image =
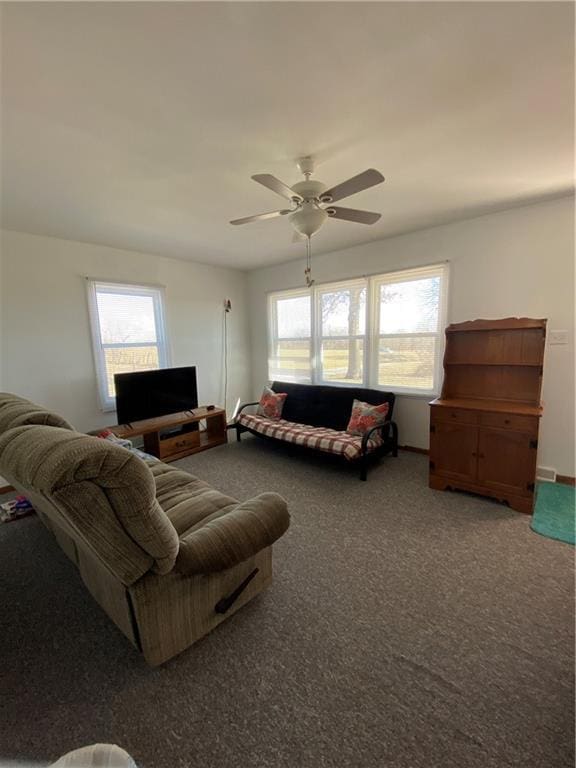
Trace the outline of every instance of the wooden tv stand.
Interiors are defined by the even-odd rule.
[[[204,406],[192,410],[111,427],[109,428],[118,438],[129,439],[139,436],[144,437],[144,450],[165,462],[173,461],[227,442],[226,414],[224,409],[218,408],[207,410]],[[200,429],[200,423],[206,420],[206,429]],[[171,436],[170,431],[181,428],[177,434]]]

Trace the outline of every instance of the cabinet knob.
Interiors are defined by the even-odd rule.
[[[481,459],[485,458],[485,455],[483,453],[479,453],[479,458]]]
[[[510,424],[510,419],[505,419],[504,422],[506,424]]]
[[[472,452],[471,456],[472,455],[474,457],[478,456],[477,455],[477,454],[476,452]]]

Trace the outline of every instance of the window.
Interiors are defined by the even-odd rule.
[[[162,368],[168,366],[168,359],[164,325],[163,300],[162,290],[158,287],[142,286],[100,282],[88,280],[90,314],[100,402],[103,410],[115,410],[114,374],[120,373]]]
[[[271,340],[271,346],[269,358],[269,378],[288,381],[311,382],[311,300],[310,291],[305,291],[290,291],[271,298],[270,310]]]
[[[374,382],[377,386],[385,387],[394,391],[404,389],[431,393],[435,391],[440,349],[443,342],[444,314],[441,310],[442,300],[442,275],[435,270],[415,270],[374,278],[373,283],[376,323],[376,342]]]
[[[318,379],[325,383],[338,383],[362,385],[364,378],[364,359],[366,347],[365,339],[366,325],[366,281],[358,281],[318,288],[316,292],[319,341],[319,364]]]
[[[435,394],[439,389],[446,308],[447,264],[433,266],[318,286],[307,289],[271,294],[269,300],[269,379],[277,380],[373,387],[397,392],[428,395]]]

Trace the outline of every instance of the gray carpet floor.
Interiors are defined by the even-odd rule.
[[[181,466],[240,499],[272,489],[286,496],[292,516],[292,528],[275,548],[275,580],[271,588],[206,638],[162,668],[150,670],[85,591],[74,569],[36,517],[0,526],[1,668],[0,759],[48,761],[77,746],[97,741],[116,742],[129,751],[142,768],[318,768],[323,765],[344,768],[506,768],[561,768],[574,765],[573,716],[573,548],[530,532],[529,518],[477,497],[428,490],[426,457],[402,452],[398,459],[385,458],[364,483],[340,466],[247,437],[239,444],[233,443],[178,462]]]

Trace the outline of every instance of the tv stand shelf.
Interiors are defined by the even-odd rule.
[[[227,442],[226,414],[224,409],[216,408],[209,410],[203,406],[195,409],[127,424],[113,426],[109,429],[119,438],[126,439],[142,436],[144,440],[144,450],[164,461],[173,461]],[[206,420],[206,429],[200,429],[200,422]]]

